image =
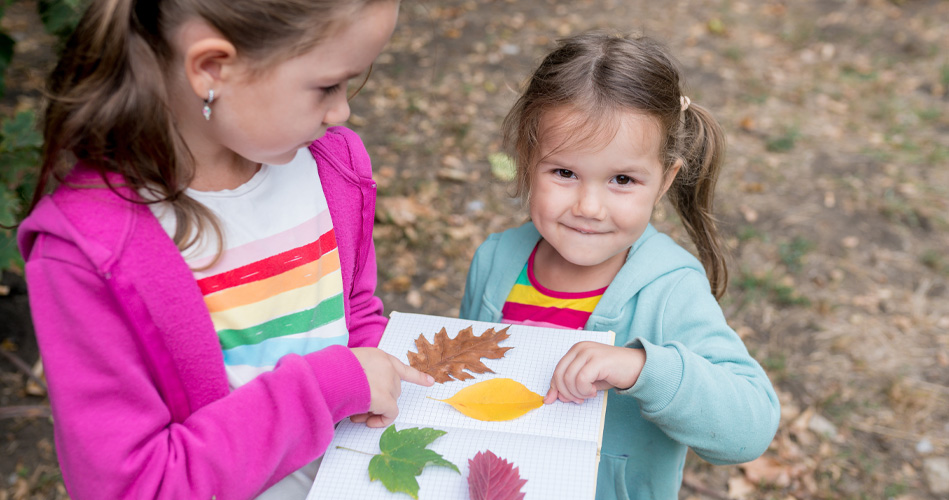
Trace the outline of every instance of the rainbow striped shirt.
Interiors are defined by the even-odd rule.
[[[188,194],[209,208],[219,220],[224,234],[224,251],[216,262],[217,244],[200,244],[193,250],[189,248],[184,255],[203,294],[222,348],[229,385],[234,388],[273,368],[280,358],[288,353],[307,354],[331,345],[348,345],[348,332],[345,322],[340,264],[332,221],[320,183],[315,161],[308,149],[303,148],[290,164],[275,166],[263,165],[251,180],[233,190],[207,192],[188,190]],[[167,232],[173,234],[175,218],[156,212]]]
[[[534,271],[534,261],[537,248],[535,247],[506,300],[502,310],[502,322],[506,323],[570,329],[582,329],[607,287],[592,291],[570,293],[553,291],[542,286],[536,281]]]

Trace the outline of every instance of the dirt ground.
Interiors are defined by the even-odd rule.
[[[775,383],[782,403],[782,423],[772,446],[760,460],[739,466],[713,466],[691,456],[680,499],[949,499],[949,216],[949,2],[943,0],[687,1],[658,2],[607,0],[445,0],[434,2],[405,0],[395,37],[375,66],[372,78],[354,103],[350,125],[361,134],[373,158],[380,191],[376,235],[380,267],[380,294],[389,310],[457,315],[469,259],[486,235],[521,223],[526,214],[508,195],[510,186],[491,171],[488,157],[499,150],[499,125],[525,77],[557,37],[593,28],[643,32],[668,42],[685,69],[688,96],[715,112],[728,132],[729,158],[718,188],[717,210],[730,252],[731,283],[722,304],[730,321]],[[46,417],[0,419],[0,499],[65,498]],[[3,26],[22,37],[1,110],[36,106],[49,40],[29,35],[36,25],[30,1],[9,7]],[[11,292],[0,300],[1,347],[32,365],[36,356],[28,326],[18,319],[27,295],[16,276],[5,276]],[[1,406],[46,404],[44,397],[26,394],[27,377],[2,358]],[[655,224],[688,246],[687,237],[669,207],[656,214]]]

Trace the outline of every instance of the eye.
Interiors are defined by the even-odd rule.
[[[342,84],[338,83],[331,86],[323,87],[320,88],[324,93],[329,94],[333,94],[343,89]]]
[[[636,181],[632,178],[626,175],[617,175],[614,179],[617,184],[621,185],[625,185],[630,184],[635,182]]]
[[[562,169],[557,169],[553,170],[554,175],[555,175],[562,178],[570,178],[574,177],[574,173],[570,170],[560,168]]]

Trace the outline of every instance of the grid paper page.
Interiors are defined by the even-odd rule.
[[[528,481],[521,490],[527,499],[591,499],[595,497],[597,456],[596,443],[573,440],[563,440],[521,435],[506,435],[463,429],[435,427],[448,432],[427,446],[458,467],[460,474],[448,468],[428,465],[416,479],[420,485],[419,500],[462,500],[468,498],[468,459],[473,458],[477,452],[488,450],[516,466],[520,477]],[[409,497],[405,494],[389,492],[380,481],[370,481],[368,471],[371,455],[335,448],[341,446],[374,454],[379,453],[379,440],[384,429],[373,429],[344,420],[339,426],[334,440],[324,457],[316,480],[306,500],[340,500],[349,499],[372,500],[390,500]],[[405,427],[397,424],[395,429],[400,430]]]
[[[482,359],[483,363],[496,373],[473,374],[475,379],[463,381],[452,381],[427,387],[404,382],[398,404],[401,412],[394,423],[406,426],[454,427],[587,440],[600,444],[605,413],[606,391],[600,391],[597,396],[579,404],[558,402],[542,406],[514,420],[497,422],[479,421],[463,415],[448,404],[436,400],[447,399],[467,386],[493,378],[512,378],[543,397],[548,392],[551,377],[557,363],[574,343],[587,340],[613,345],[613,332],[568,330],[511,325],[507,332],[511,336],[499,343],[500,347],[513,347],[499,360]],[[461,330],[472,325],[475,337],[492,326],[498,331],[506,325],[434,316],[393,312],[379,347],[408,364],[407,351],[417,352],[414,340],[423,333],[430,343],[443,326],[451,339]]]

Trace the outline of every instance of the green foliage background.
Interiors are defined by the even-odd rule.
[[[43,141],[37,126],[37,114],[35,110],[17,112],[12,116],[0,115],[0,270],[22,267],[23,263],[16,246],[16,231],[12,228],[24,216],[35,185]],[[40,0],[37,4],[38,13],[47,32],[57,36],[61,43],[71,34],[77,24],[84,5],[83,0]],[[13,59],[16,41],[0,28],[0,98],[5,94],[6,86],[5,75]],[[6,7],[16,0],[0,0],[0,20],[4,17]]]

